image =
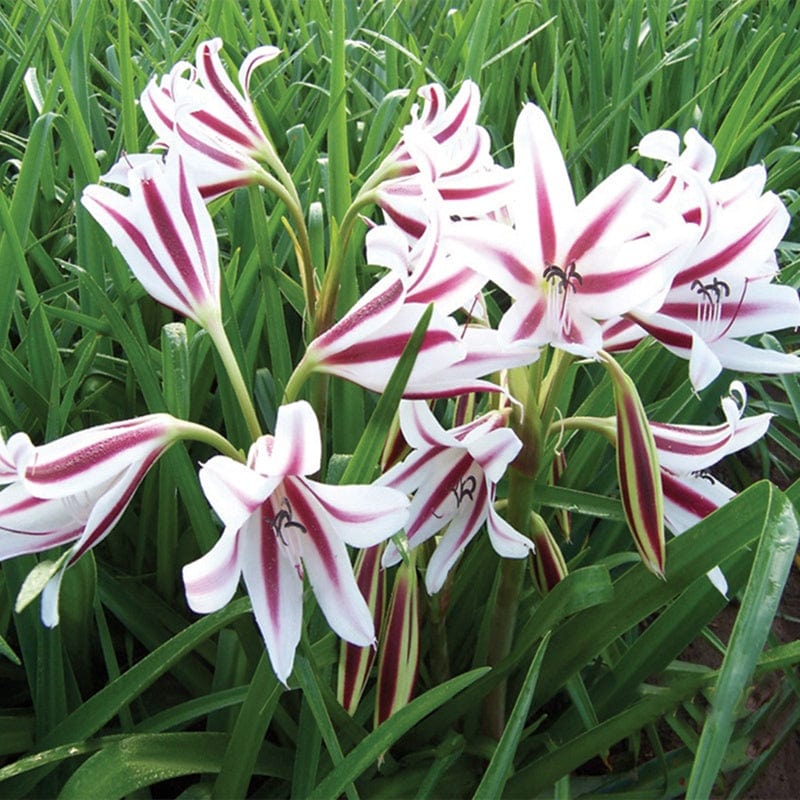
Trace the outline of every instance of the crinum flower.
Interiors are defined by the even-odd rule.
[[[242,576],[275,673],[285,683],[292,671],[295,651],[301,636],[304,576],[308,578],[320,607],[332,629],[345,640],[364,647],[376,641],[372,615],[357,586],[345,544],[365,548],[389,537],[401,528],[407,515],[408,500],[402,493],[386,487],[357,485],[328,486],[307,477],[320,469],[321,445],[319,425],[311,406],[303,400],[279,408],[274,435],[261,436],[251,447],[246,465],[225,456],[214,456],[200,469],[200,481],[207,498],[225,525],[223,534],[211,551],[182,569],[187,598],[190,608],[203,614],[219,609],[230,600]]]
[[[409,547],[416,547],[440,532],[444,533],[427,565],[426,587],[430,595],[438,592],[457,559],[485,522],[491,543],[496,552],[503,557],[525,558],[533,548],[532,542],[517,531],[497,513],[494,507],[496,488],[508,465],[519,453],[521,442],[513,431],[506,426],[507,415],[499,411],[492,411],[468,423],[445,431],[423,401],[402,401],[400,407],[400,423],[404,438],[413,449],[410,455],[379,478],[379,483],[413,495],[406,531]],[[389,542],[383,560],[385,567],[400,561],[398,549]]]
[[[97,426],[65,436],[36,448],[25,433],[16,433],[0,450],[0,483],[9,483],[0,493],[0,560],[28,553],[41,552],[69,542],[75,543],[62,560],[54,564],[51,576],[42,590],[41,619],[49,628],[59,623],[58,594],[64,571],[108,535],[119,519],[145,475],[162,453],[188,430],[188,425],[167,414],[153,414],[134,419]]]

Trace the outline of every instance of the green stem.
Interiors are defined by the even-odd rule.
[[[519,604],[519,598],[528,559],[503,559],[501,566],[501,575],[492,616],[491,630],[488,648],[488,665],[493,667],[500,663],[510,652],[515,630]],[[513,468],[509,472],[510,483],[507,510],[507,521],[521,533],[527,536],[534,499],[534,478]],[[485,697],[483,709],[483,727],[486,734],[496,740],[500,740],[506,724],[506,704],[507,684],[504,680]]]
[[[304,356],[294,370],[291,375],[284,390],[283,399],[283,403],[289,403],[296,400],[300,389],[313,371],[313,366],[309,364]]]
[[[190,440],[201,442],[209,445],[213,447],[221,453],[237,461],[244,463],[245,460],[242,453],[230,443],[227,439],[217,432],[205,426],[187,421],[181,421],[179,439]]]
[[[215,346],[222,361],[241,409],[250,434],[254,441],[260,437],[262,433],[254,406],[244,379],[220,318],[210,320],[205,327]]]
[[[551,422],[548,428],[548,436],[553,435],[557,435],[567,430],[586,430],[601,434],[614,444],[616,443],[616,417],[607,417],[603,418],[587,416],[575,416],[560,419]]]
[[[550,424],[554,412],[556,400],[567,371],[573,362],[575,357],[569,352],[555,349],[547,374],[541,383],[539,394],[539,404],[542,427],[547,428]]]

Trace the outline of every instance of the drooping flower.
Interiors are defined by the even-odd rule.
[[[432,217],[425,201],[427,184],[435,186],[445,216],[471,219],[483,217],[499,211],[507,205],[512,181],[512,172],[497,165],[491,155],[491,144],[488,132],[477,123],[481,91],[473,81],[465,81],[451,103],[447,104],[444,90],[438,83],[421,87],[418,92],[423,99],[422,112],[415,106],[412,112],[412,122],[404,129],[402,138],[377,171],[377,177],[388,172],[393,178],[381,182],[374,191],[375,200],[383,211],[387,222],[397,227],[412,243],[423,235]]]
[[[690,379],[696,391],[706,387],[725,368],[747,372],[783,373],[800,371],[800,359],[795,355],[760,349],[738,340],[744,337],[800,325],[800,299],[795,288],[770,282],[779,270],[774,252],[789,224],[789,215],[780,199],[772,192],[763,193],[766,173],[762,166],[749,167],[727,181],[710,182],[715,156],[713,148],[695,132],[687,133],[687,148],[678,156],[677,136],[661,130],[645,136],[640,147],[641,154],[665,159],[669,162],[659,181],[656,199],[679,210],[686,217],[696,218],[703,234],[686,255],[659,309],[633,309],[624,320],[612,322],[605,332],[606,345],[618,350],[629,347],[648,333],[676,355],[688,359]]]
[[[25,433],[16,433],[0,451],[0,482],[9,484],[0,493],[0,560],[28,553],[41,552],[65,543],[74,542],[69,554],[53,573],[42,592],[41,620],[51,628],[58,623],[58,594],[64,571],[109,534],[126,508],[146,473],[160,456],[183,433],[182,422],[167,414],[154,414],[99,426],[71,434],[36,448]]]
[[[524,558],[531,552],[532,542],[513,528],[494,509],[496,486],[509,464],[519,452],[521,443],[514,432],[505,426],[506,415],[498,411],[490,412],[470,422],[448,430],[441,426],[425,403],[420,401],[402,401],[400,407],[401,430],[412,451],[401,463],[392,468],[379,479],[380,483],[413,495],[406,531],[409,547],[414,548],[441,531],[446,530],[428,563],[425,582],[429,595],[438,592],[457,559],[485,521],[491,543],[497,553],[503,557]],[[389,542],[383,560],[385,567],[396,563],[401,559],[397,548]]]
[[[515,130],[515,192],[511,210],[514,227],[480,220],[457,228],[447,246],[461,252],[470,267],[482,272],[516,300],[504,316],[498,330],[507,341],[542,345],[549,344],[581,356],[596,357],[603,344],[601,322],[635,308],[657,309],[689,243],[696,235],[696,225],[689,224],[679,215],[651,201],[649,180],[631,165],[623,166],[605,179],[586,198],[576,204],[564,159],[543,111],[530,104],[521,111]]]
[[[183,575],[189,607],[202,614],[217,610],[230,600],[242,575],[276,676],[285,683],[291,672],[301,632],[304,578],[306,574],[322,611],[333,630],[345,640],[364,647],[375,642],[373,618],[357,586],[345,544],[365,548],[385,539],[401,528],[407,515],[408,501],[403,494],[387,487],[354,485],[328,486],[306,477],[319,470],[321,457],[320,429],[311,405],[301,401],[280,407],[274,435],[262,436],[251,446],[246,466],[225,456],[214,456],[200,469],[200,480],[206,497],[225,525],[221,538],[209,553],[184,567]]]
[[[660,465],[664,498],[664,518],[667,526],[676,536],[684,532],[735,496],[734,492],[711,475],[708,470],[726,456],[751,445],[765,435],[773,416],[770,412],[748,417],[743,416],[746,405],[746,389],[739,381],[731,383],[729,395],[722,398],[721,403],[726,422],[713,426],[668,424],[655,422],[650,423],[656,446]],[[709,577],[722,594],[727,593],[727,583],[718,567],[709,573]]]
[[[135,276],[152,297],[205,327],[217,324],[221,317],[218,246],[213,223],[198,191],[189,178],[185,159],[171,154],[162,165],[160,161],[143,164],[131,171],[129,197],[105,187],[91,184],[83,192],[82,203],[107,233],[124,257]]]
[[[262,164],[272,164],[275,157],[274,148],[261,126],[250,97],[250,81],[254,70],[259,66],[276,58],[281,50],[272,46],[262,46],[251,52],[242,63],[238,75],[241,91],[230,79],[219,56],[223,40],[216,38],[200,43],[196,53],[196,67],[185,61],[178,62],[159,82],[154,76],[142,94],[139,102],[158,138],[156,146],[177,150],[187,162],[192,181],[198,186],[203,197],[208,200],[253,182],[264,172]],[[106,181],[128,185],[130,165],[160,157],[137,155],[124,158],[102,178]]]

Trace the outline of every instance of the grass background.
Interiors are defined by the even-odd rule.
[[[290,693],[277,688],[244,598],[199,621],[184,605],[179,568],[212,545],[219,531],[196,482],[196,463],[209,455],[200,447],[172,450],[151,473],[112,537],[69,572],[62,593],[62,626],[51,632],[40,627],[37,608],[12,613],[17,590],[36,558],[22,558],[2,564],[0,686],[0,791],[7,796],[240,796],[490,796],[610,792],[674,796],[688,779],[695,797],[705,795],[721,771],[750,764],[724,787],[731,797],[742,793],[774,754],[773,746],[751,764],[744,754],[761,717],[786,713],[785,731],[798,723],[797,645],[763,644],[797,537],[790,503],[800,504],[800,386],[794,377],[748,380],[752,410],[776,413],[768,438],[750,453],[726,462],[725,481],[737,490],[764,476],[788,492],[762,484],[670,547],[671,579],[663,585],[629,562],[609,449],[590,437],[571,448],[568,487],[541,489],[544,506],[572,508],[575,527],[570,580],[543,601],[528,587],[514,648],[504,672],[518,701],[505,739],[498,746],[480,736],[479,703],[496,678],[481,671],[495,575],[485,542],[476,543],[460,567],[447,622],[453,678],[437,686],[425,667],[431,632],[424,626],[420,697],[402,713],[371,733],[370,695],[353,720],[344,715],[331,695],[337,644],[309,603],[308,625]],[[547,109],[579,196],[622,163],[637,162],[634,146],[649,129],[695,127],[717,147],[717,178],[761,160],[795,220],[779,252],[782,281],[798,287],[800,7],[790,3],[647,0],[404,3],[55,0],[0,0],[0,423],[7,435],[23,429],[38,443],[82,427],[164,409],[218,428],[240,447],[249,441],[229,384],[218,378],[209,341],[146,297],[104,235],[75,200],[121,153],[143,151],[153,137],[135,100],[149,79],[192,55],[200,40],[221,35],[231,68],[259,43],[276,43],[284,55],[255,73],[252,89],[256,105],[301,193],[316,253],[325,253],[333,222],[397,138],[419,86],[435,80],[453,92],[466,77],[477,81],[484,96],[480,120],[490,131],[499,163],[509,165],[515,115],[528,99]],[[214,205],[224,267],[226,327],[266,425],[273,422],[277,398],[303,348],[302,291],[280,204],[246,190]],[[645,346],[626,362],[654,419],[707,422],[716,412],[730,374],[695,398],[686,381],[686,364]],[[720,671],[684,664],[677,657],[723,606],[703,576],[721,557],[742,607]],[[376,398],[335,381],[328,429],[330,453],[353,453]],[[601,373],[587,368],[574,380],[583,413],[610,413],[610,395]],[[741,706],[754,671],[782,673],[781,688],[756,717]],[[343,274],[342,302],[351,301],[369,280],[357,235]],[[625,756],[612,773],[568,776],[583,763],[613,747]],[[796,331],[763,342],[792,351],[800,345]],[[735,718],[718,718],[722,703],[737,711]]]

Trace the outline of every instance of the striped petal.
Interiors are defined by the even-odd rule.
[[[227,528],[238,530],[249,516],[256,511],[280,483],[281,477],[267,477],[240,463],[226,456],[214,456],[202,466],[199,472],[199,478],[205,497]]]
[[[456,514],[452,519],[428,563],[425,580],[426,588],[430,595],[439,593],[450,571],[468,544],[472,540],[487,517],[489,495],[485,481],[478,479],[482,476],[473,472],[468,477],[473,477],[476,481],[474,501],[462,502]]]
[[[363,646],[372,644],[376,639],[371,613],[357,586],[347,551],[343,542],[336,533],[324,508],[304,484],[293,478],[286,478],[283,487],[296,519],[305,529],[301,543],[303,565],[319,605],[328,623],[337,634],[351,643]]]
[[[469,452],[475,460],[480,465],[488,480],[492,483],[497,483],[503,476],[510,462],[514,460],[522,448],[522,444],[515,432],[509,428],[500,427],[481,434],[476,441],[465,440]],[[497,413],[497,425],[506,424],[502,414]]]
[[[674,474],[688,474],[708,469],[727,455],[749,446],[765,435],[773,415],[768,413],[743,418],[744,402],[743,387],[737,381],[731,387],[732,393],[741,391],[739,404],[730,396],[722,399],[723,407],[727,419],[726,423],[716,426],[678,425],[650,422],[653,433],[661,467]]]
[[[239,527],[226,527],[222,535],[211,550],[200,558],[184,566],[182,572],[187,601],[190,608],[199,613],[210,613],[221,608],[232,599],[237,587],[241,570],[239,556]]]
[[[399,531],[407,520],[409,502],[405,494],[387,486],[361,485],[344,485],[330,486],[305,478],[303,484],[326,511],[332,526],[343,541],[352,546],[360,548],[370,547],[383,541]]]
[[[158,163],[144,163],[130,174],[130,197],[125,197],[105,187],[89,186],[84,191],[81,201],[110,237],[115,246],[120,250],[135,276],[155,299],[204,326],[220,315],[218,250],[215,230],[200,193],[189,180],[183,159],[169,156],[164,167]]]
[[[264,639],[272,667],[279,680],[286,684],[293,667],[295,652],[300,639],[302,627],[303,582],[290,558],[283,548],[264,514],[253,514],[240,531],[240,559],[242,574],[252,605],[254,616]]]
[[[153,459],[162,453],[179,435],[179,422],[168,414],[154,414],[125,421],[98,426],[71,434],[36,448],[25,467],[23,477],[26,488],[32,495],[42,498],[66,497],[80,494],[121,474],[130,466]]]
[[[309,475],[319,471],[321,463],[321,437],[318,419],[310,404],[305,401],[298,401],[293,403],[281,406],[278,410],[274,436],[262,436],[251,448],[248,462],[259,474],[272,477],[295,475]]]
[[[489,496],[487,520],[487,531],[493,548],[498,555],[507,558],[526,558],[534,549],[534,543],[520,533],[498,514],[494,507],[494,493],[492,489]]]
[[[517,120],[514,136],[515,169],[518,189],[513,208],[513,213],[517,229],[524,229],[536,246],[535,263],[556,264],[563,244],[564,227],[563,220],[570,219],[575,209],[575,201],[563,156],[544,111],[529,103],[524,107]]]

